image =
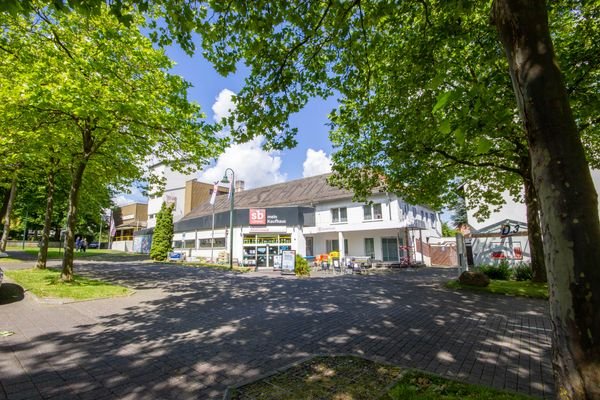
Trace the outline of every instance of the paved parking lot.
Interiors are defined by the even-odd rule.
[[[247,380],[314,354],[327,353],[348,353],[378,358],[400,365],[419,368],[467,381],[549,398],[553,389],[550,359],[550,324],[546,302],[513,297],[451,292],[440,285],[454,275],[454,270],[429,268],[415,271],[404,270],[384,276],[346,276],[300,279],[261,274],[236,274],[208,269],[146,263],[138,261],[86,261],[76,264],[76,272],[124,284],[136,289],[136,295],[124,298],[61,304],[43,304],[28,296],[20,301],[0,305],[0,331],[14,331],[14,335],[0,338],[0,399],[100,399],[109,398],[140,399],[221,398],[227,386]]]

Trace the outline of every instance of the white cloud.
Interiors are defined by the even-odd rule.
[[[211,182],[221,180],[226,168],[231,168],[235,173],[235,179],[244,181],[246,189],[256,188],[286,181],[287,176],[280,171],[282,161],[276,152],[266,152],[261,148],[264,138],[259,136],[251,141],[241,144],[234,144],[225,151],[219,158],[214,166],[205,170],[200,177],[200,181]]]
[[[230,90],[225,88],[218,95],[215,102],[212,106],[213,113],[214,113],[213,117],[216,122],[221,122],[221,120],[229,116],[235,108],[235,104],[234,104],[232,99],[235,94],[234,92]]]
[[[128,193],[125,192],[119,193],[112,198],[113,203],[120,207],[123,206],[134,203],[146,203],[147,199],[142,193],[139,188],[135,187],[136,186],[131,186]]]
[[[331,158],[327,156],[325,152],[321,150],[316,151],[310,148],[306,152],[306,158],[303,164],[303,177],[308,177],[327,173],[331,172]]]

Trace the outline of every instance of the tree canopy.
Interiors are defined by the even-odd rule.
[[[35,8],[30,16],[2,14],[3,31],[0,35],[1,50],[4,54],[0,63],[1,71],[12,71],[4,77],[8,84],[2,86],[3,115],[10,130],[5,140],[15,144],[10,152],[16,161],[32,153],[40,162],[20,162],[23,168],[35,169],[52,159],[58,159],[61,167],[69,171],[70,182],[66,248],[62,274],[67,278],[72,275],[72,250],[81,190],[111,186],[122,187],[143,176],[150,158],[167,161],[173,168],[199,167],[217,154],[224,144],[203,121],[204,117],[198,106],[187,99],[188,84],[181,77],[167,73],[174,63],[161,50],[153,48],[151,41],[139,31],[145,20],[138,14],[130,27],[123,24],[103,6],[85,19],[74,13],[61,13],[49,8]],[[44,146],[21,146],[31,139],[43,141]]]

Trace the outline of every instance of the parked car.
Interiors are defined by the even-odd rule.
[[[90,244],[89,242],[88,248],[94,249],[99,248],[99,243],[97,242],[91,242]]]

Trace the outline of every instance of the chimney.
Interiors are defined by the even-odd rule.
[[[235,192],[239,192],[244,191],[245,183],[243,180],[236,180],[235,183]]]

